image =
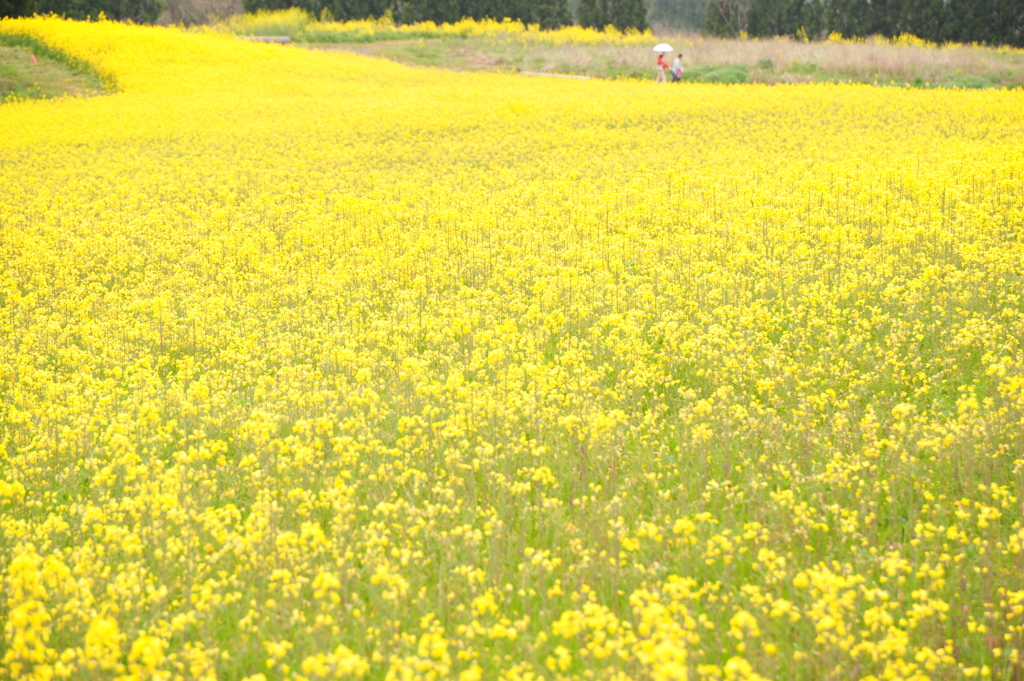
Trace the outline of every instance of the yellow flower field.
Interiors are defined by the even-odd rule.
[[[1024,661],[1024,91],[905,90],[862,86],[660,86],[648,81],[577,81],[409,68],[344,53],[319,53],[176,30],[34,18],[0,21],[0,33],[30,36],[92,65],[118,88],[110,96],[20,103],[0,107],[0,677],[15,679],[462,679],[1017,679]]]
[[[294,7],[286,10],[259,10],[255,13],[237,15],[215,25],[198,27],[194,30],[209,32],[226,32],[236,35],[286,36],[312,42],[370,42],[382,39],[406,39],[450,37],[473,38],[485,37],[494,40],[515,40],[527,44],[540,42],[558,45],[606,43],[650,47],[654,38],[651,30],[640,31],[631,28],[623,32],[610,25],[601,30],[576,26],[568,26],[551,30],[542,30],[538,24],[524,24],[520,21],[506,18],[501,21],[490,19],[476,20],[465,18],[458,22],[437,24],[431,20],[397,26],[390,16],[375,19],[332,21],[328,10],[320,21],[302,9]],[[923,46],[927,43],[913,36],[900,36],[904,42],[916,41]]]

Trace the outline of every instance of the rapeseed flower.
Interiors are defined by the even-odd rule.
[[[820,678],[856,668],[863,678],[1011,678],[1024,648],[1024,477],[1024,365],[1022,92],[903,90],[842,85],[653,88],[646,82],[559,81],[405,68],[355,56],[245,43],[223,34],[45,18],[0,20],[0,33],[28,35],[91,65],[113,85],[107,96],[0,106],[0,561],[4,598],[0,676],[13,678],[284,679]],[[460,27],[552,41],[530,28],[480,23]]]

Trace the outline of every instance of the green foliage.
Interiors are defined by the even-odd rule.
[[[477,19],[488,18],[499,19],[508,18],[520,20],[529,24],[540,24],[542,28],[553,28],[571,23],[567,0],[343,0],[242,0],[247,12],[298,7],[317,17],[326,9],[334,19],[341,21],[383,16],[389,13],[397,23],[404,24],[430,20],[437,22],[454,22],[466,17]]]
[[[676,28],[694,30],[699,30],[703,28],[705,12],[708,2],[707,0],[649,0],[648,20],[653,23]]]
[[[167,8],[167,0],[37,0],[36,11],[41,14],[52,13],[73,19],[84,20],[98,17],[101,12],[109,19],[120,21],[130,20],[137,23],[153,23]],[[0,3],[7,1],[13,0],[0,0]]]
[[[0,39],[0,104],[13,101],[68,96],[89,96],[102,93],[104,83],[95,74],[81,72],[51,58],[33,46],[11,45]],[[0,293],[0,305],[7,297]]]
[[[802,75],[814,75],[819,72],[819,68],[817,64],[813,63],[800,63],[796,64],[792,64],[787,68],[790,73]]]
[[[977,41],[992,44],[1003,44],[1024,47],[1024,4],[1018,0],[949,0],[946,10],[946,20],[943,39],[961,42]]]
[[[795,35],[802,29],[807,35],[814,36],[821,34],[824,27],[824,5],[818,0],[759,0],[752,4],[748,19],[746,30],[748,34],[755,36]]]
[[[393,31],[377,30],[374,34],[369,34],[352,31],[335,31],[319,29],[319,30],[302,33],[294,39],[298,42],[332,44],[366,44],[394,40],[427,39],[434,39],[438,37],[436,33],[425,31]],[[272,33],[268,30],[253,34],[264,35],[290,35],[286,32]],[[438,46],[431,45],[429,49],[438,50]],[[420,64],[420,58],[412,60]]]
[[[113,78],[105,77],[99,73],[88,63],[70,56],[62,52],[51,48],[41,41],[29,36],[0,33],[0,44],[12,47],[24,47],[29,49],[38,57],[46,57],[64,65],[74,72],[86,75],[93,78],[104,87],[110,89],[116,89],[116,83]]]
[[[742,29],[737,28],[737,19],[736,14],[731,4],[725,0],[709,0],[706,6],[703,29],[706,34],[719,37],[737,37]]]
[[[602,28],[611,24],[621,31],[630,28],[642,30],[647,28],[647,10],[644,0],[581,0],[577,12],[577,22],[583,27]]]
[[[784,35],[821,38],[834,31],[846,37],[879,35],[891,37],[903,34],[911,34],[932,42],[975,42],[994,45],[1024,46],[1024,2],[1014,0],[710,0],[705,11],[704,33],[718,36],[736,36],[743,32],[753,37]]]
[[[29,16],[35,12],[35,0],[0,0],[0,18],[10,17]]]
[[[957,88],[966,89],[985,89],[993,87],[994,83],[989,79],[976,76],[956,76],[948,79],[940,85],[943,87]]]
[[[747,68],[742,65],[701,65],[685,69],[682,79],[689,82],[735,84],[748,82]]]
[[[647,16],[647,9],[644,0],[616,0],[610,3],[613,8],[612,24],[616,26],[619,30],[624,30],[630,28],[641,30],[648,28],[646,16]]]
[[[369,2],[357,0],[353,1],[340,0],[336,2],[317,0],[243,0],[243,6],[247,12],[254,13],[260,10],[270,10],[287,9],[293,7],[298,7],[315,16],[319,16],[325,8],[336,18],[342,20],[351,18],[346,11],[350,7],[357,7],[357,13],[362,14],[359,18],[371,15],[373,11],[368,11],[364,15],[360,10],[380,3]]]
[[[603,27],[602,21],[605,16],[605,5],[604,0],[580,0],[578,5],[576,17],[578,22],[581,26],[598,28]]]

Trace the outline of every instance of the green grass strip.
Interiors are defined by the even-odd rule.
[[[103,88],[112,91],[118,91],[118,86],[115,78],[101,73],[87,62],[53,48],[38,39],[28,35],[0,33],[0,44],[12,47],[24,47],[30,49],[37,57],[44,56],[64,65],[75,72],[95,78],[101,83]]]

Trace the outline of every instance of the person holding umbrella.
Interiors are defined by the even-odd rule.
[[[656,46],[653,51],[657,52],[658,56],[656,66],[657,73],[656,82],[664,83],[667,82],[665,74],[665,70],[669,70],[669,65],[665,58],[665,54],[669,53],[673,51],[670,45],[662,43]]]

